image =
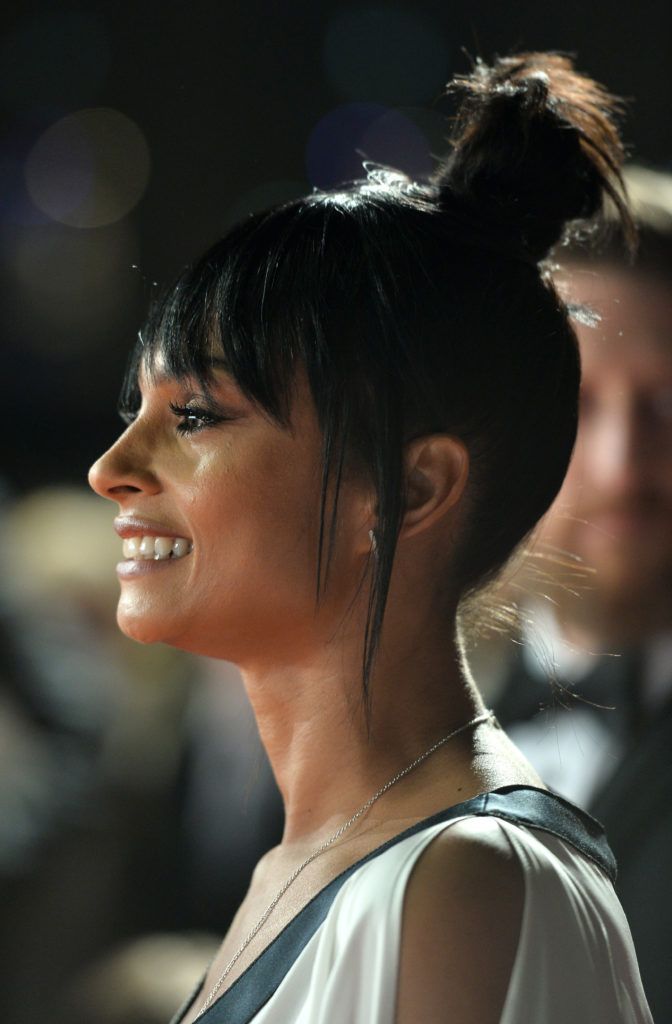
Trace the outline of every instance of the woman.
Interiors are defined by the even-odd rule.
[[[414,184],[395,172],[372,168],[366,181],[291,203],[243,222],[186,272],[154,311],[133,358],[122,403],[129,427],[90,472],[95,491],[119,503],[118,532],[124,541],[118,621],[127,635],[233,661],[240,667],[286,807],[285,836],[254,871],[248,894],[199,990],[175,1020],[259,1024],[410,1024],[448,1020],[455,1024],[650,1021],[628,929],[611,884],[613,862],[599,825],[551,794],[488,713],[463,658],[457,612],[493,577],[547,509],[560,486],[574,444],[580,371],[575,334],[541,263],[572,221],[593,218],[609,194],[629,227],[618,173],[622,155],[610,96],[557,55],[527,54],[477,68],[460,86],[467,93],[454,132],[452,155],[431,184]]]

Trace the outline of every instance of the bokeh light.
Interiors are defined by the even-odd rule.
[[[434,169],[437,161],[445,157],[448,149],[448,144],[447,140],[450,132],[450,125],[446,113],[440,111],[440,104],[433,107],[406,106],[398,108],[397,112],[413,123],[426,139],[432,159]]]
[[[391,105],[412,104],[432,99],[440,92],[450,75],[450,49],[440,26],[427,12],[383,5],[374,5],[361,8],[350,8],[339,11],[332,17],[324,37],[323,59],[326,73],[334,88],[344,97],[362,101],[376,101]]]
[[[63,111],[90,102],[106,76],[110,61],[110,49],[105,24],[97,12],[71,10],[46,13],[24,21],[11,33],[5,36],[0,49],[0,97],[8,109],[18,112],[38,108]]]
[[[30,201],[26,191],[24,173],[24,162],[12,153],[0,151],[0,222],[14,224],[21,224],[42,223],[45,219],[45,215],[36,209]]]
[[[37,209],[31,200],[27,190],[25,176],[25,162],[36,141],[52,122],[53,118],[35,117],[19,118],[11,125],[0,140],[0,224],[33,224],[44,223],[49,219],[45,213]]]
[[[29,154],[25,167],[27,189],[35,206],[56,221],[78,228],[95,228],[120,220],[136,205],[144,192],[149,177],[150,159],[149,148],[142,132],[135,122],[117,110],[106,108],[90,108],[68,115],[50,126],[38,140]]]
[[[345,104],[335,109],[320,120],[312,132],[307,145],[306,156],[307,174],[312,185],[319,188],[332,188],[344,182],[364,177],[363,164],[365,160],[397,168],[415,177],[426,176],[433,168],[430,143],[420,126],[403,112],[388,109],[378,104]]]
[[[419,125],[397,110],[390,110],[374,121],[364,133],[360,141],[359,148],[366,158],[382,164],[400,169],[415,178],[423,178],[429,175],[434,168],[428,140]]]
[[[118,595],[118,583],[113,569],[119,557],[119,541],[110,528],[110,507],[83,487],[61,487],[39,488],[26,497],[5,516],[0,533],[0,549],[3,567],[12,578],[15,592],[23,597],[37,598],[41,595],[95,594],[113,609]],[[40,545],[33,544],[29,538],[40,536]],[[77,550],[77,557],[73,559],[72,552]]]
[[[138,242],[131,222],[125,221],[105,228],[84,232],[53,223],[40,226],[24,226],[11,234],[5,233],[3,255],[14,285],[11,297],[12,314],[21,322],[24,343],[62,358],[90,349],[124,327],[128,309],[138,287],[138,276],[132,265],[138,258]],[[58,352],[53,351],[57,342]]]

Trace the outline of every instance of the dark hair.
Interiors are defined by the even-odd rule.
[[[619,217],[617,209],[606,208],[605,229],[597,233],[596,238],[578,238],[571,241],[564,255],[571,260],[598,262],[629,268],[637,272],[662,278],[668,286],[672,286],[672,174],[635,163],[624,166],[623,178],[627,191],[632,216],[637,228],[637,249],[634,255],[624,244],[617,229]]]
[[[491,579],[553,501],[566,471],[576,434],[580,366],[575,334],[542,262],[575,221],[597,216],[607,193],[629,223],[621,191],[622,148],[614,122],[615,102],[602,87],[575,72],[566,56],[533,53],[497,60],[492,68],[478,61],[472,74],[449,86],[464,93],[448,159],[430,182],[418,183],[393,170],[368,166],[368,177],[337,190],[315,193],[252,217],[235,227],[182,275],[152,311],[133,358],[121,402],[126,410],[136,408],[138,363],[161,354],[170,372],[209,380],[213,354],[223,355],[228,369],[242,391],[281,424],[287,425],[296,363],[305,367],[323,435],[323,478],[317,574],[317,601],[326,585],[335,530],[340,480],[345,469],[355,465],[369,473],[377,492],[376,548],[370,563],[371,587],[363,655],[365,695],[379,638],[404,504],[402,449],[407,440],[437,431],[462,438],[470,455],[467,524],[451,566],[451,592],[457,598],[474,592]],[[326,507],[329,484],[335,496],[330,509]]]

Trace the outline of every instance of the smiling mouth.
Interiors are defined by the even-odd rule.
[[[122,547],[124,558],[133,561],[160,561],[177,560],[189,554],[193,549],[193,545],[188,539],[180,537],[170,537],[146,535],[124,538]]]

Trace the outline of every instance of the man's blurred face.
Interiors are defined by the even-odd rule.
[[[569,300],[588,304],[603,317],[597,327],[578,326],[583,368],[579,433],[569,473],[540,534],[542,540],[577,554],[597,572],[583,601],[598,601],[604,615],[630,617],[650,619],[658,629],[660,616],[672,611],[672,285],[625,270],[586,264],[573,267],[560,282],[561,293]],[[617,635],[620,623],[612,621]]]

